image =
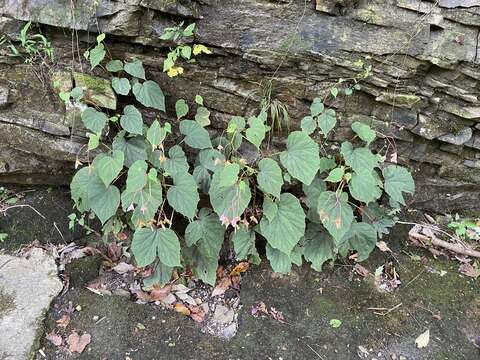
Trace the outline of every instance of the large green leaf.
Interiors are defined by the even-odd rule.
[[[71,196],[75,203],[79,211],[82,212],[89,210],[90,206],[88,204],[88,191],[89,185],[93,178],[99,177],[93,170],[93,168],[86,166],[77,171],[72,180],[70,186]]]
[[[328,260],[335,258],[334,241],[321,225],[313,223],[309,223],[305,235],[304,258],[310,262],[313,269],[320,272],[324,263]]]
[[[122,208],[125,213],[132,209],[134,210],[132,216],[131,221],[135,227],[141,227],[149,224],[156,214],[163,200],[162,187],[160,183],[148,180],[145,186],[140,190],[124,191],[121,196]]]
[[[99,176],[106,186],[110,185],[113,180],[118,176],[123,167],[124,159],[124,153],[118,150],[114,150],[111,156],[107,156],[103,157],[98,161],[97,165],[96,170]]]
[[[348,244],[350,248],[357,251],[358,255],[357,261],[361,261],[366,260],[371,252],[375,247],[377,239],[377,233],[375,229],[372,225],[365,223],[361,222],[361,223],[354,222],[351,226],[349,230],[341,241],[342,245]]]
[[[123,129],[133,134],[137,134],[142,135],[143,133],[143,122],[142,115],[136,107],[132,105],[126,105],[123,111],[124,113],[120,119],[120,123]]]
[[[113,150],[118,150],[124,153],[125,160],[124,163],[126,167],[130,167],[135,161],[140,160],[147,160],[147,152],[148,144],[143,137],[137,137],[131,138],[127,141],[123,136],[119,136],[117,135],[112,144]]]
[[[194,168],[193,172],[193,176],[197,184],[197,185],[203,193],[208,193],[210,187],[211,179],[211,175],[208,169],[206,168],[202,165],[198,165]]]
[[[150,80],[140,83],[138,82],[133,85],[133,93],[135,97],[142,105],[156,109],[161,111],[165,111],[165,98],[163,93],[161,89],[158,84]]]
[[[167,193],[167,200],[174,210],[191,219],[195,214],[199,200],[199,196],[195,179],[187,171],[186,173],[173,175],[174,186],[170,187]]]
[[[153,229],[147,228],[140,228],[135,231],[132,242],[131,249],[136,259],[138,265],[142,267],[149,265],[154,262],[157,256],[163,264],[169,267],[173,267],[180,266],[180,243],[174,231],[170,229],[164,228]]]
[[[191,222],[187,227],[185,231],[185,238],[187,246],[196,245],[199,250],[204,256],[217,258],[224,241],[225,228],[221,224],[218,216],[209,209],[203,208],[198,212],[198,220]]]
[[[87,107],[81,114],[82,121],[86,128],[97,134],[97,133],[101,133],[103,129],[108,121],[108,117],[102,112],[100,112],[95,109],[91,107]]]
[[[145,80],[145,73],[144,68],[141,61],[136,59],[132,62],[126,62],[124,66],[124,70],[129,74],[134,77],[139,78]]]
[[[249,128],[245,131],[247,140],[251,142],[253,144],[259,149],[261,144],[265,138],[266,128],[264,124],[264,121],[259,117],[252,117],[248,119]]]
[[[414,181],[409,171],[405,168],[400,166],[394,165],[390,165],[383,169],[383,175],[385,183],[384,186],[387,193],[392,199],[401,204],[405,206],[405,202],[403,197],[402,192],[413,194],[415,190],[415,186]]]
[[[221,178],[220,171],[216,171],[213,176],[209,191],[210,201],[216,213],[223,219],[228,219],[229,222],[234,221],[242,215],[249,203],[251,198],[251,193],[247,182],[243,180],[240,181],[231,186],[221,186]]]
[[[216,280],[216,273],[218,265],[218,256],[213,257],[209,257],[202,254],[196,246],[184,249],[185,257],[188,259],[190,266],[195,277],[212,286],[215,286]]]
[[[381,183],[376,172],[374,171],[363,171],[359,172],[354,172],[351,179],[349,183],[349,190],[352,197],[359,201],[363,202],[367,204],[380,198],[382,194],[382,189],[378,186],[382,184]]]
[[[260,264],[260,258],[255,245],[255,232],[244,225],[240,225],[238,229],[231,233],[231,240],[233,244],[236,256],[236,260],[239,261],[248,259],[250,261],[256,264]]]
[[[269,244],[267,242],[266,249],[266,255],[274,272],[285,274],[290,274],[292,262],[290,256],[279,250],[274,248]]]
[[[261,190],[278,198],[280,197],[281,189],[283,185],[283,180],[282,171],[280,167],[275,160],[269,158],[265,158],[260,161],[258,165],[260,171],[257,177],[258,184]]]
[[[198,149],[204,149],[212,147],[209,134],[207,130],[202,127],[198,122],[191,120],[184,120],[180,122],[180,131],[185,137],[185,141],[190,147]]]
[[[279,250],[288,255],[299,241],[304,234],[305,230],[305,214],[298,199],[293,195],[289,193],[282,193],[279,201],[274,202],[278,209],[273,215],[262,217],[260,224],[261,233],[272,247]],[[269,203],[273,202],[265,197],[264,203],[264,207]]]
[[[345,160],[346,164],[352,168],[356,172],[361,173],[359,172],[372,171],[376,166],[377,168],[380,161],[380,159],[378,156],[373,154],[368,148],[364,147],[354,149],[352,144],[349,142],[343,142],[341,146],[341,153]]]
[[[204,149],[199,152],[198,157],[199,163],[207,169],[213,172],[218,168],[224,166],[225,160],[225,156],[219,151],[215,149]]]
[[[115,91],[117,94],[125,96],[130,92],[131,88],[130,82],[127,78],[123,78],[113,77],[112,80],[112,87]]]
[[[147,182],[147,163],[143,160],[138,160],[132,164],[128,171],[126,183],[126,191],[130,192],[134,192],[143,189]]]
[[[354,122],[351,126],[352,130],[359,136],[359,138],[366,142],[367,144],[368,145],[375,140],[376,136],[376,132],[370,128],[370,126],[366,124],[359,122]]]
[[[301,128],[305,133],[309,134],[309,135],[315,131],[317,127],[317,123],[315,119],[311,116],[305,116],[301,121]]]
[[[123,70],[123,62],[120,60],[110,60],[106,65],[106,67],[107,71],[112,72],[118,72]]]
[[[89,183],[88,194],[88,203],[92,210],[99,219],[101,221],[102,225],[115,214],[120,204],[120,193],[117,187],[110,185],[106,187],[102,180],[98,177]]]
[[[330,191],[326,191],[321,193],[318,199],[317,209],[322,223],[338,244],[343,237],[348,232],[354,219],[352,207],[348,203],[348,197],[347,193],[343,192],[338,195],[337,193]]]
[[[311,114],[314,118],[315,117],[319,115],[324,111],[324,107],[323,103],[320,98],[314,98],[310,107]]]
[[[188,163],[184,151],[179,145],[175,145],[169,149],[168,153],[169,157],[165,159],[162,165],[166,173],[174,177],[188,172],[189,168],[189,164]]]
[[[226,187],[233,186],[238,180],[238,175],[240,170],[240,166],[236,163],[226,163],[223,168],[218,169],[219,174],[218,175],[220,180],[219,182],[219,186],[222,187]]]
[[[105,47],[103,43],[98,43],[94,48],[89,51],[89,60],[91,65],[91,69],[93,69],[100,64],[103,60],[106,54],[106,52]]]
[[[172,276],[173,268],[165,265],[162,262],[158,261],[155,267],[154,271],[152,275],[148,277],[143,279],[143,289],[148,291],[153,290],[156,285],[162,287],[169,282]]]
[[[286,168],[290,175],[299,180],[308,186],[312,181],[319,168],[319,147],[304,131],[294,131],[288,136],[287,143],[287,150],[280,154],[280,158],[282,165]]]

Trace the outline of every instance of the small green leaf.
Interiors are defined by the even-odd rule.
[[[218,266],[218,256],[213,257],[209,257],[204,255],[195,247],[185,249],[184,253],[186,258],[188,258],[194,276],[198,278],[204,282],[212,286],[215,286],[216,280],[216,273]]]
[[[107,71],[112,72],[118,72],[123,70],[123,62],[120,60],[110,60],[106,65],[106,67]]]
[[[274,248],[279,250],[288,255],[289,255],[295,246],[299,242],[305,231],[305,214],[298,199],[293,195],[289,193],[282,193],[279,201],[276,203],[278,210],[273,217],[269,215],[270,219],[264,216],[261,220],[260,225],[261,234],[266,238],[268,243]]]
[[[154,262],[157,256],[163,264],[169,267],[173,267],[180,266],[180,243],[174,231],[170,229],[164,228],[158,229],[140,228],[134,232],[131,248],[134,255],[139,266],[144,267],[149,265]]]
[[[370,128],[370,126],[366,124],[359,122],[354,122],[351,126],[352,130],[364,141],[365,141],[368,145],[375,140],[376,136],[376,132]]]
[[[100,64],[103,60],[106,54],[105,48],[103,44],[99,43],[94,48],[89,51],[89,60],[91,65],[91,69],[93,69]]]
[[[348,203],[348,196],[344,191],[338,195],[336,192],[326,191],[320,194],[318,201],[317,207],[322,223],[338,244],[344,235],[348,232],[354,219],[352,207]]]
[[[403,197],[402,192],[413,194],[415,190],[415,186],[414,181],[410,173],[406,168],[395,165],[390,165],[383,169],[383,175],[385,183],[384,187],[386,192],[392,199],[401,204],[405,206],[405,202]]]
[[[114,77],[112,79],[112,87],[115,91],[117,94],[126,96],[127,95],[128,95],[131,89],[130,81],[126,78],[122,78]]]
[[[178,120],[187,115],[189,110],[189,108],[185,100],[181,99],[180,99],[176,102],[175,106],[177,118]]]
[[[209,135],[208,131],[201,126],[198,122],[191,120],[184,120],[180,122],[180,132],[186,136],[185,139],[186,144],[193,148],[202,149],[211,148],[212,146]]]
[[[202,96],[198,95],[196,95],[195,98],[195,102],[199,105],[203,106],[204,105],[204,101]]]
[[[310,134],[314,132],[317,127],[317,123],[312,116],[305,116],[301,121],[301,127],[302,131],[303,131],[310,135]]]
[[[325,180],[326,181],[334,183],[337,183],[341,181],[344,175],[345,172],[344,166],[336,168],[332,170],[331,170],[328,176]]]
[[[166,136],[166,132],[165,128],[161,128],[160,123],[156,119],[149,128],[147,132],[147,139],[152,146],[154,148],[158,147],[163,141],[164,140]]]
[[[327,137],[330,131],[333,130],[336,125],[337,122],[336,115],[335,111],[332,109],[328,109],[322,113],[318,118],[318,125],[321,131],[325,137]]]
[[[260,171],[257,177],[258,184],[261,190],[278,198],[280,197],[280,194],[283,183],[282,171],[280,167],[276,161],[269,158],[265,158],[260,161],[258,165]]]
[[[97,134],[101,133],[103,129],[108,121],[108,117],[104,113],[100,112],[95,109],[91,107],[87,107],[82,113],[81,117],[84,124],[86,128]]]
[[[192,52],[192,48],[190,46],[186,45],[181,47],[181,55],[184,59],[189,60],[190,60]]]
[[[130,133],[141,135],[143,134],[143,122],[142,115],[136,107],[132,105],[126,105],[123,111],[125,113],[121,116],[120,121],[121,127]]]
[[[99,176],[105,185],[106,186],[110,185],[113,180],[118,176],[123,167],[124,159],[124,153],[118,150],[114,150],[111,156],[107,156],[103,157],[98,161],[97,166],[97,172]]]
[[[342,322],[341,320],[335,319],[331,319],[330,322],[330,326],[333,328],[339,328],[341,326]]]
[[[193,34],[196,25],[197,24],[193,23],[189,25],[183,30],[183,36],[189,37],[194,35]]]
[[[262,119],[258,117],[251,117],[248,121],[249,127],[246,131],[246,137],[248,141],[249,141],[253,144],[259,149],[261,144],[263,141],[265,137],[266,129],[265,125]]]
[[[132,62],[126,62],[124,66],[124,70],[129,74],[134,77],[139,78],[145,80],[145,71],[144,69],[141,61],[136,59]]]
[[[195,121],[197,121],[200,125],[204,127],[210,125],[210,112],[207,108],[203,107],[199,107],[197,110],[195,117]]]
[[[91,133],[88,133],[87,135],[89,139],[88,144],[88,150],[92,150],[96,149],[99,145],[100,137],[100,135]]]
[[[194,217],[199,200],[199,195],[197,189],[197,185],[193,176],[186,172],[183,174],[178,174],[173,177],[174,186],[170,187],[167,193],[167,199],[171,207],[176,211],[190,219]]]
[[[316,117],[321,114],[324,110],[324,106],[320,98],[315,98],[312,103],[310,107],[310,109],[312,117]]]
[[[319,149],[318,144],[313,141],[304,131],[294,131],[287,137],[287,150],[280,154],[280,159],[283,166],[288,170],[289,174],[296,178],[306,185],[310,184],[319,168]]]
[[[133,85],[133,93],[135,97],[142,105],[156,109],[161,111],[165,111],[165,98],[163,93],[161,89],[157,83],[151,80],[147,80],[142,84],[138,82]]]
[[[339,92],[338,88],[334,87],[330,90],[332,96],[335,98],[338,96],[338,92]]]

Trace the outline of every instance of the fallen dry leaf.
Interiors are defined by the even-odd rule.
[[[113,242],[108,244],[106,253],[107,257],[111,259],[113,262],[117,262],[122,256],[123,252],[122,247],[117,244]]]
[[[358,273],[359,275],[363,277],[368,277],[366,276],[370,275],[370,271],[363,266],[357,263],[354,267],[354,271]]]
[[[250,266],[248,262],[242,262],[235,266],[235,268],[230,272],[230,276],[236,276],[247,271],[249,267]]]
[[[429,329],[426,330],[426,331],[418,336],[415,341],[417,348],[424,348],[429,345],[430,336]]]
[[[62,345],[63,344],[63,340],[61,336],[56,334],[55,332],[50,332],[46,337],[46,339],[52,343],[54,345],[58,347]]]
[[[63,314],[60,319],[59,318],[56,322],[59,327],[61,327],[66,328],[68,325],[70,321],[70,315],[68,314]]]
[[[211,296],[213,297],[224,294],[227,289],[232,285],[232,281],[230,277],[225,277],[219,281],[217,285],[213,290]]]
[[[113,266],[113,270],[119,274],[124,274],[132,271],[136,268],[132,265],[124,262],[121,262],[114,267]]]
[[[196,306],[190,306],[189,308],[191,313],[190,316],[193,320],[197,322],[201,322],[203,321],[205,316],[205,312],[200,307]]]
[[[191,312],[183,303],[176,303],[174,307],[175,311],[180,313],[186,316],[188,316],[192,313]]]
[[[73,331],[69,336],[67,339],[67,343],[69,346],[69,351],[72,352],[82,353],[86,347],[91,341],[91,338],[90,334],[84,333],[84,334],[80,336],[76,331]]]
[[[267,308],[265,303],[263,302],[259,302],[259,303],[252,306],[251,311],[251,315],[255,316],[255,317],[261,314],[268,314]]]
[[[376,246],[383,252],[392,252],[391,250],[388,246],[384,241],[381,241],[377,242]]]
[[[476,266],[472,265],[469,263],[464,263],[460,265],[459,269],[460,273],[461,273],[469,277],[476,279],[480,276],[480,269]]]
[[[167,297],[171,292],[171,285],[167,285],[165,286],[160,288],[154,287],[154,288],[150,293],[151,299],[155,301],[161,301]]]

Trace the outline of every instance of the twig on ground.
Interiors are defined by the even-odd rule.
[[[415,240],[421,241],[421,242],[444,248],[453,252],[472,257],[480,258],[480,252],[469,248],[462,244],[457,244],[459,243],[454,244],[437,238],[431,238],[425,235],[414,232],[409,232],[409,237]]]
[[[367,308],[367,310],[374,310],[374,314],[382,316],[386,316],[387,315],[396,309],[403,305],[403,303],[400,303],[389,309],[387,308],[378,308],[370,307],[372,308]],[[383,311],[384,312],[379,312],[379,311]]]

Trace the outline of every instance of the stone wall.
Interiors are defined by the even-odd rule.
[[[273,77],[272,96],[287,105],[294,127],[307,112],[310,100],[323,94],[340,78],[351,78],[358,70],[354,63],[360,58],[373,66],[373,75],[362,82],[362,89],[347,99],[341,98],[331,104],[341,114],[339,127],[331,140],[339,140],[352,136],[348,125],[357,120],[367,122],[387,137],[376,145],[396,150],[400,162],[409,165],[414,172],[418,189],[412,205],[419,208],[445,212],[480,209],[480,50],[478,46],[480,30],[480,0],[315,0],[112,0],[0,0],[0,31],[14,37],[27,19],[39,23],[43,32],[52,40],[55,48],[55,63],[47,66],[33,67],[3,53],[0,57],[0,181],[35,183],[67,183],[77,155],[82,156],[85,141],[75,109],[66,109],[55,93],[78,83],[80,78],[71,76],[72,71],[89,71],[81,55],[99,31],[107,33],[107,43],[111,56],[119,58],[140,58],[147,67],[151,78],[159,82],[167,97],[167,109],[172,112],[175,99],[181,97],[191,101],[196,93],[203,95],[214,119],[213,125],[221,129],[232,115],[249,115],[258,109],[262,96],[262,83]],[[165,28],[181,21],[197,23],[195,42],[207,44],[215,54],[201,57],[193,64],[185,64],[185,73],[179,78],[169,79],[162,71],[163,61],[169,46],[159,39]],[[99,102],[108,108],[108,101],[122,101],[106,88],[98,93]],[[99,70],[94,76],[107,76]],[[147,118],[154,117],[154,113],[146,113]]]

